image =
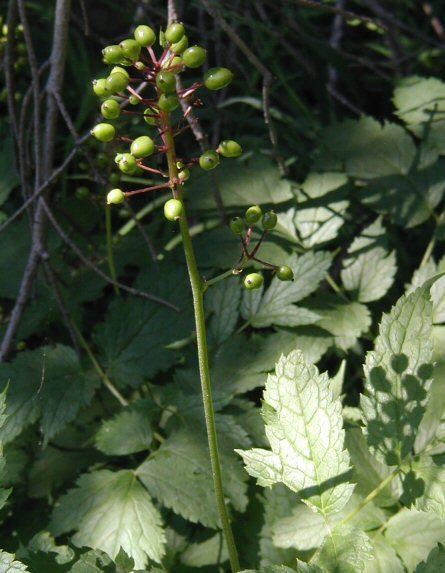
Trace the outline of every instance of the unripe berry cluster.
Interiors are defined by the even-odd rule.
[[[113,189],[106,198],[109,204],[120,203],[128,196],[170,186],[175,200],[179,200],[183,183],[190,178],[190,168],[198,165],[206,171],[216,168],[220,162],[220,157],[235,158],[242,154],[242,147],[234,140],[223,140],[215,150],[205,151],[200,157],[184,158],[176,162],[175,175],[145,165],[144,160],[151,155],[167,153],[169,149],[169,135],[174,137],[180,129],[172,128],[170,114],[182,105],[184,118],[190,113],[195,92],[203,86],[211,90],[220,90],[229,85],[233,77],[232,72],[225,68],[211,68],[205,73],[201,82],[196,82],[185,88],[177,89],[177,77],[188,68],[195,69],[203,65],[206,59],[206,50],[199,46],[189,46],[183,23],[172,23],[158,38],[163,51],[158,58],[153,48],[157,40],[156,32],[147,25],[138,26],[134,32],[134,37],[125,39],[118,44],[108,46],[102,51],[104,62],[112,66],[109,76],[93,80],[93,91],[102,100],[101,113],[105,121],[96,125],[90,133],[99,141],[105,143],[130,144],[129,149],[119,148],[114,160],[120,171],[128,175],[139,174],[145,170],[170,179],[166,184],[125,192],[120,189]],[[125,115],[139,115],[150,128],[155,128],[158,132],[140,136],[133,140],[120,135],[113,124],[108,122],[120,118]],[[180,217],[180,210],[169,203],[165,210],[166,219],[175,220]],[[135,75],[129,76],[133,69]],[[140,112],[136,106],[142,106]]]
[[[243,249],[241,260],[244,263],[248,261],[257,261],[273,271],[279,280],[284,281],[294,281],[294,275],[292,269],[287,266],[277,266],[257,258],[257,252],[270,231],[276,227],[278,220],[276,213],[272,210],[269,210],[264,213],[259,205],[252,205],[245,211],[244,218],[237,216],[232,218],[229,225],[232,232],[236,235],[240,237]],[[262,274],[258,273],[251,273],[246,276],[244,280],[244,286],[250,290],[261,288],[264,281]],[[251,242],[253,226],[259,223],[264,231],[251,253],[247,250]]]

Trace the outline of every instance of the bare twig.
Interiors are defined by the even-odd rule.
[[[276,129],[271,117],[270,108],[270,88],[273,81],[272,74],[255,54],[250,49],[244,41],[222,15],[211,0],[201,0],[208,13],[215,19],[230,38],[234,44],[236,44],[253,66],[260,72],[263,77],[263,87],[262,91],[264,120],[269,132],[269,136],[272,146],[274,155],[278,165],[281,175],[287,174],[287,169],[279,151]]]
[[[439,18],[433,14],[433,10],[432,6],[430,2],[424,2],[422,5],[424,11],[426,15],[430,17],[431,26],[432,26],[436,34],[441,40],[445,40],[445,30],[443,25]]]

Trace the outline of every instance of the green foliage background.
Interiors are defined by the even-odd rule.
[[[274,78],[270,90],[270,114],[278,136],[278,162],[263,115],[263,77],[241,45],[228,38],[223,26],[197,1],[177,3],[191,41],[207,47],[209,64],[229,66],[236,78],[227,92],[203,95],[205,107],[195,110],[214,148],[221,139],[236,138],[246,151],[240,160],[223,162],[214,177],[194,170],[185,192],[201,274],[208,279],[236,265],[241,246],[222,221],[215,195],[221,197],[225,216],[241,215],[253,203],[277,210],[279,224],[260,251],[263,259],[292,267],[296,281],[284,284],[265,272],[265,287],[255,292],[242,289],[242,277],[232,276],[206,292],[211,368],[225,488],[243,568],[268,573],[304,572],[423,573],[445,571],[444,383],[445,377],[445,214],[445,82],[444,39],[421,3],[325,2],[313,6],[297,1],[242,3],[230,0],[212,2],[226,22]],[[111,212],[111,241],[106,232],[105,198],[114,168],[113,151],[87,138],[48,194],[53,213],[69,244],[54,226],[47,225],[47,248],[56,283],[40,268],[9,359],[0,365],[0,573],[23,571],[52,573],[229,571],[216,511],[202,407],[189,285],[177,228],[161,216],[166,193],[147,195]],[[74,3],[70,22],[63,102],[76,134],[85,135],[97,119],[97,102],[89,83],[106,72],[99,49],[127,37],[139,22],[163,28],[167,16],[165,3],[99,1]],[[5,334],[32,242],[27,212],[10,220],[23,203],[5,91],[0,95],[0,265],[1,339]],[[38,63],[43,64],[51,49],[54,2],[25,2]],[[28,62],[14,69],[17,109],[32,126],[32,107],[25,103],[31,75]],[[85,260],[108,275],[111,246],[119,282],[169,302],[170,306],[113,288]],[[76,143],[73,131],[59,116],[55,165],[60,165]],[[179,154],[197,156],[200,149],[189,130],[178,139]],[[122,187],[149,181],[123,175]],[[33,172],[31,126],[28,144],[29,174]],[[439,1],[430,3],[434,15],[445,20]],[[129,123],[133,136],[146,130],[136,120]],[[0,2],[4,17],[11,2]]]

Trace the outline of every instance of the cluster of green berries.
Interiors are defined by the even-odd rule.
[[[116,120],[125,114],[141,115],[147,125],[158,130],[158,134],[163,141],[157,145],[154,140],[155,136],[143,135],[131,142],[130,148],[116,154],[115,163],[122,172],[130,176],[144,168],[142,161],[155,153],[164,153],[167,147],[163,134],[166,115],[175,111],[182,103],[186,106],[196,90],[203,86],[211,90],[220,90],[229,85],[233,78],[232,72],[226,68],[211,68],[204,75],[202,81],[180,90],[177,89],[177,76],[187,68],[196,69],[203,65],[206,59],[206,50],[199,46],[189,46],[183,23],[172,23],[159,37],[159,43],[164,50],[161,56],[157,59],[152,47],[158,39],[153,29],[145,25],[140,25],[135,29],[133,38],[127,38],[118,44],[108,46],[102,51],[104,62],[113,66],[108,77],[93,80],[93,91],[102,100],[101,113],[105,121],[96,125],[91,133],[98,141],[106,143],[113,141],[131,141],[117,135],[116,128],[109,120]],[[190,176],[189,168],[197,164],[204,170],[213,170],[220,162],[220,157],[231,158],[239,157],[242,153],[242,147],[234,140],[225,140],[218,145],[217,149],[206,151],[198,158],[177,162],[178,183],[183,184]],[[126,194],[120,189],[112,189],[107,196],[107,203],[123,203]],[[177,208],[172,216],[169,206],[166,210],[166,218],[174,220],[179,217]],[[145,110],[138,112],[125,110],[126,105],[135,106],[142,105]],[[134,68],[137,77],[131,78],[127,68]],[[154,92],[150,95],[145,94],[146,87],[151,87]]]
[[[264,213],[259,205],[253,205],[248,208],[245,213],[244,218],[237,216],[232,218],[230,222],[230,228],[233,233],[241,237],[243,242],[244,252],[248,259],[258,260],[253,256],[249,257],[245,247],[249,244],[252,227],[256,224],[260,223],[264,231],[263,239],[268,232],[276,227],[278,220],[276,213],[272,210],[269,210]],[[244,286],[250,290],[261,288],[264,281],[263,275],[255,272],[247,275],[244,280]],[[294,281],[294,276],[292,269],[288,266],[281,266],[267,265],[272,267],[278,279],[282,281]],[[247,233],[244,237],[244,235],[247,226]]]
[[[22,24],[18,24],[15,29],[14,34],[16,41],[14,44],[13,62],[14,70],[17,72],[27,67],[28,67],[27,48],[22,38],[24,30]],[[3,59],[4,54],[8,39],[8,25],[3,23],[3,17],[0,15],[0,58]],[[3,87],[0,92],[0,102],[6,102],[8,98],[8,91],[6,87]],[[14,100],[18,102],[22,99],[23,95],[20,90],[14,93]]]

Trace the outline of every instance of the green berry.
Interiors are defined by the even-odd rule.
[[[218,145],[217,152],[224,157],[229,158],[235,157],[239,157],[242,153],[242,148],[236,141],[232,140],[224,140]]]
[[[123,172],[128,174],[132,174],[136,171],[137,167],[137,162],[134,156],[129,153],[124,153],[121,158],[118,164],[119,169]]]
[[[97,165],[101,168],[103,168],[107,167],[109,162],[109,158],[107,154],[100,152],[96,157],[96,161]]]
[[[110,93],[114,93],[119,92],[125,89],[128,85],[129,81],[128,77],[123,74],[119,72],[110,74],[106,81],[107,85],[107,89],[108,89]]]
[[[75,192],[76,198],[80,200],[84,200],[88,198],[90,194],[89,188],[85,186],[81,186],[77,188]]]
[[[114,66],[111,71],[110,74],[119,73],[121,73],[124,74],[129,80],[130,78],[128,71],[124,68],[120,66]]]
[[[106,123],[99,123],[91,130],[91,134],[99,141],[104,142],[108,142],[114,139],[115,135],[115,129],[113,125]]]
[[[119,103],[116,100],[108,99],[103,102],[101,106],[101,113],[105,119],[115,119],[120,116],[121,110]]]
[[[263,285],[264,279],[262,275],[258,273],[252,273],[248,275],[247,275],[244,280],[244,285],[247,289],[251,290],[260,288]]]
[[[119,184],[121,179],[120,175],[117,173],[111,173],[108,180],[110,184],[115,185]]]
[[[175,56],[175,57],[170,60],[170,61],[166,63],[166,66],[169,68],[176,68],[179,66],[183,66],[183,60],[181,56]]]
[[[182,54],[188,47],[188,40],[187,36],[184,35],[178,42],[171,45],[170,47],[171,51],[175,53],[176,54]]]
[[[208,70],[204,76],[204,85],[210,90],[219,90],[224,88],[230,84],[233,78],[233,74],[230,70],[226,68],[221,67],[219,68],[212,68]]]
[[[279,280],[284,281],[293,281],[294,279],[294,274],[292,270],[289,266],[281,266],[277,271],[276,275]]]
[[[146,68],[146,65],[141,61],[135,61],[133,65],[137,70],[142,71]]]
[[[267,211],[263,216],[261,220],[261,223],[264,230],[271,230],[275,228],[277,224],[278,219],[276,214],[275,212],[271,210],[272,211]]]
[[[146,25],[140,25],[135,29],[134,33],[134,37],[137,43],[141,46],[145,47],[152,46],[156,40],[156,35],[153,29]]]
[[[102,51],[103,56],[105,63],[110,64],[119,64],[125,58],[124,53],[122,47],[118,45],[112,45],[105,47]]]
[[[164,208],[164,214],[167,219],[171,221],[178,220],[182,216],[183,212],[183,205],[179,200],[175,199],[170,199],[165,203]]]
[[[131,154],[137,158],[141,158],[146,157],[150,155],[154,152],[155,148],[154,141],[150,137],[146,136],[140,136],[133,141],[130,148]]]
[[[156,85],[162,92],[167,93],[174,93],[176,90],[176,78],[174,74],[170,72],[166,71],[162,71],[157,74],[156,79]]]
[[[256,205],[249,207],[246,211],[245,216],[245,220],[246,220],[248,224],[254,224],[258,222],[262,216],[262,212],[261,208],[257,205]]]
[[[160,109],[167,112],[171,112],[175,110],[180,104],[178,96],[175,94],[162,94],[159,98],[158,103]]]
[[[217,167],[219,163],[219,157],[216,152],[212,150],[208,150],[201,155],[199,159],[199,164],[201,168],[208,171],[213,169]]]
[[[144,120],[147,124],[151,126],[155,126],[157,124],[157,120],[153,113],[153,110],[152,110],[148,108],[144,111]]]
[[[117,153],[114,160],[116,164],[119,164],[123,157],[123,154],[121,153]]]
[[[122,203],[125,199],[125,195],[123,191],[121,189],[117,188],[116,189],[112,189],[107,195],[107,204],[118,204]]]
[[[190,178],[190,173],[189,169],[182,169],[178,174],[179,181],[182,183],[186,181]]]
[[[138,105],[140,103],[140,99],[136,96],[135,95],[131,95],[128,100],[129,104],[132,105]]]
[[[245,223],[241,217],[236,216],[231,219],[230,224],[230,228],[232,232],[236,235],[241,235],[243,232],[245,227]]]
[[[106,79],[96,79],[92,81],[93,86],[93,90],[94,92],[97,96],[102,98],[107,97],[112,94],[111,93],[107,87],[107,83]]]
[[[184,51],[182,58],[185,65],[189,68],[197,68],[201,66],[204,62],[206,58],[207,51],[203,48],[195,45],[190,47]]]
[[[183,37],[185,33],[185,29],[182,23],[173,23],[168,26],[165,32],[165,38],[169,43],[174,44],[180,41]]]
[[[124,57],[125,58],[131,61],[135,61],[138,60],[141,48],[140,44],[136,40],[132,39],[126,39],[119,43],[120,48],[121,47]]]

